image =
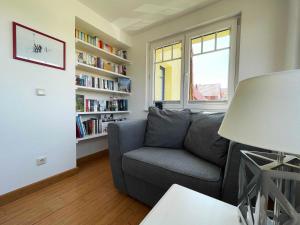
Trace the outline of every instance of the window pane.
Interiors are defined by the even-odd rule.
[[[162,48],[155,50],[155,62],[161,62],[162,60]]]
[[[211,35],[207,35],[202,37],[203,41],[203,52],[207,52],[215,50],[215,34],[209,34]]]
[[[172,56],[172,46],[166,46],[168,47],[164,47],[163,50],[163,61],[170,60],[171,60]]]
[[[192,54],[197,54],[201,53],[202,45],[202,39],[203,38],[200,37],[192,39]]]
[[[181,76],[181,59],[177,59],[171,61],[159,63],[158,62],[155,66],[155,82],[154,87],[155,85],[154,95],[155,101],[179,101],[180,99]]]
[[[217,35],[217,49],[228,48],[230,45],[230,30],[226,30],[224,31],[218,32]]]
[[[173,45],[173,59],[180,58],[181,56],[181,43],[180,43]]]
[[[228,100],[228,84],[229,62],[229,49],[223,50],[205,54],[194,56],[192,58],[192,66],[190,86],[190,100],[213,101],[217,100],[220,101],[224,100]]]

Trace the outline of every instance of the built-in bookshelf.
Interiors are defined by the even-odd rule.
[[[76,100],[76,131],[77,143],[89,140],[95,140],[99,138],[107,136],[107,125],[112,122],[125,120],[127,115],[130,113],[127,98],[131,93],[131,79],[127,72],[128,68],[132,63],[127,57],[127,51],[128,47],[107,35],[92,26],[81,20],[76,20],[75,38],[76,54],[76,61],[75,65],[76,73],[74,78],[75,82]]]

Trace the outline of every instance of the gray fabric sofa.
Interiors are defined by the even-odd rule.
[[[198,157],[183,149],[170,149],[154,147],[145,147],[144,142],[145,132],[147,124],[147,120],[141,120],[137,121],[126,121],[109,124],[108,129],[109,154],[112,173],[115,186],[118,190],[152,207],[162,196],[172,184],[176,183],[202,193],[222,200],[233,205],[237,205],[238,185],[238,175],[240,160],[240,150],[245,149],[251,151],[260,151],[260,149],[231,142],[229,148],[225,167],[221,168],[209,162]]]

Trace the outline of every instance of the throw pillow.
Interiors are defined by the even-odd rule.
[[[149,109],[147,126],[146,130],[144,146],[148,146],[155,147],[174,148],[178,149],[183,148],[184,139],[190,124],[190,110],[177,111],[169,110],[161,110],[154,107],[150,107]]]
[[[218,131],[224,117],[224,113],[220,113],[208,114],[200,113],[193,116],[193,120],[187,134],[185,139],[184,144],[185,149],[196,155],[221,167],[224,167],[226,163],[228,147],[229,147],[229,140],[226,139],[218,135]]]

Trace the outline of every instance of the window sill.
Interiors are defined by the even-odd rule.
[[[201,113],[199,112],[208,113],[224,112],[228,111],[226,110],[228,109],[203,109],[187,108],[179,108],[177,109],[165,107],[164,109],[171,110],[180,110],[178,111],[185,109],[190,109],[191,111],[191,113]],[[148,113],[149,111],[148,109],[144,109],[144,112]]]

